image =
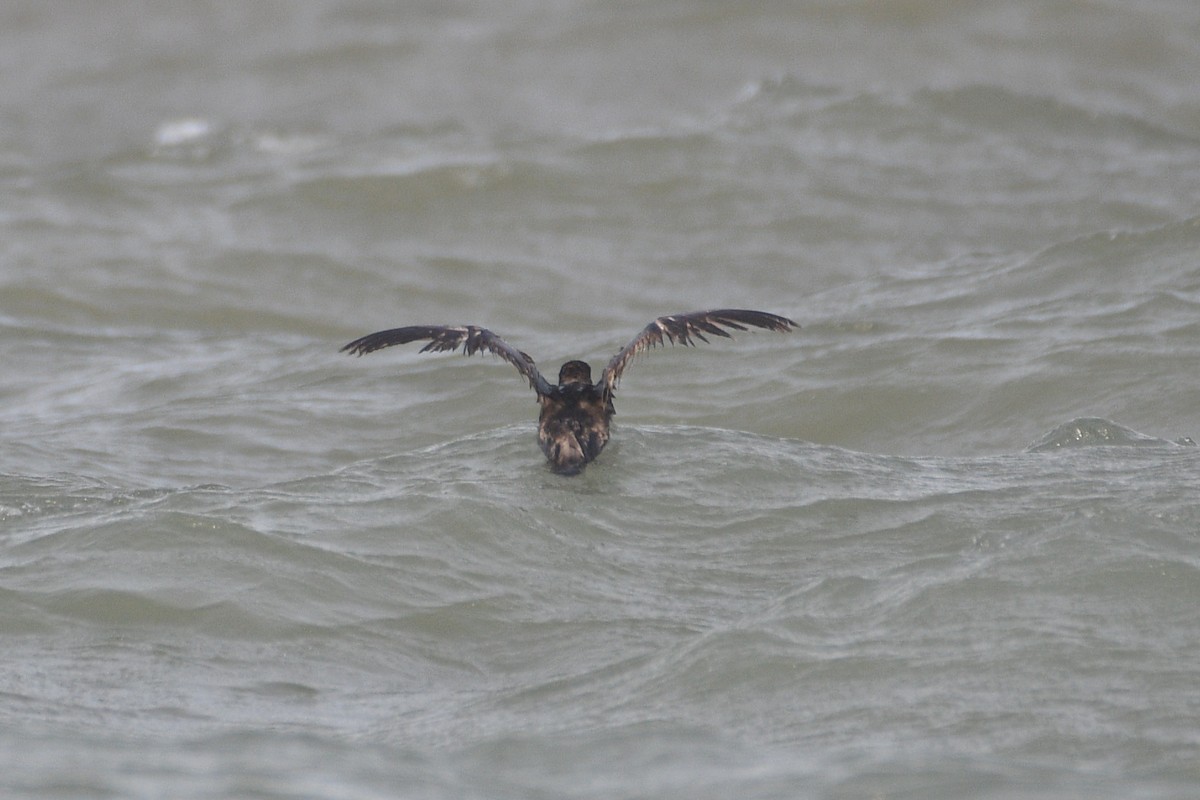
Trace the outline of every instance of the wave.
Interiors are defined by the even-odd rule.
[[[1078,418],[1057,426],[1030,446],[1027,451],[1037,453],[1076,448],[1097,447],[1195,446],[1195,441],[1186,437],[1172,441],[1144,434],[1102,418]]]

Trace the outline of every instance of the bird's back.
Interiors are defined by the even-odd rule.
[[[605,396],[598,387],[588,384],[559,386],[540,399],[542,408],[539,420],[538,441],[555,472],[566,474],[577,473],[597,456],[608,442],[611,417],[615,413],[610,399]]]

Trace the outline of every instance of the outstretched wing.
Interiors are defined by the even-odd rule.
[[[471,355],[481,350],[489,351],[516,367],[519,372],[528,379],[531,387],[541,396],[550,393],[550,386],[540,373],[531,357],[513,347],[488,329],[469,326],[410,326],[376,332],[355,340],[342,347],[339,352],[347,352],[359,356],[390,346],[425,340],[429,342],[418,352],[431,352],[452,351],[461,348],[464,354]]]
[[[605,392],[613,392],[623,372],[633,357],[647,349],[664,344],[664,337],[673,344],[695,345],[694,338],[707,342],[706,334],[732,338],[725,328],[743,331],[749,326],[780,332],[786,332],[797,326],[791,319],[761,311],[736,309],[721,309],[663,316],[654,320],[609,361],[604,370],[600,382]]]

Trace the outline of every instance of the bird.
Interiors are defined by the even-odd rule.
[[[541,407],[536,436],[553,472],[566,476],[577,475],[598,456],[610,439],[610,422],[615,413],[613,398],[622,374],[636,355],[669,342],[673,345],[694,346],[697,340],[708,342],[705,334],[731,338],[727,328],[744,332],[750,327],[785,333],[799,326],[789,318],[762,311],[742,309],[720,309],[659,316],[648,324],[606,363],[598,382],[593,383],[591,365],[579,359],[562,363],[556,384],[551,384],[541,373],[531,357],[486,328],[473,325],[416,325],[377,331],[349,342],[338,351],[360,356],[395,345],[426,341],[420,352],[443,352],[460,350],[467,356],[486,350],[514,366],[534,390]]]

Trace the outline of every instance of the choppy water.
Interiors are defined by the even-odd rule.
[[[1196,446],[1200,325],[1200,11],[1192,3],[431,3],[403,10],[381,2],[213,3],[174,8],[117,2],[71,9],[16,1],[0,12],[0,361],[0,787],[6,797],[823,798],[1192,798],[1200,788],[1200,455]],[[802,330],[650,353],[631,366],[620,389],[615,443],[578,479],[550,474],[535,443],[533,396],[507,364],[396,348],[356,360],[336,353],[345,341],[378,328],[418,322],[486,323],[553,371],[568,357],[602,362],[656,314],[720,305],[761,308],[796,318]]]

